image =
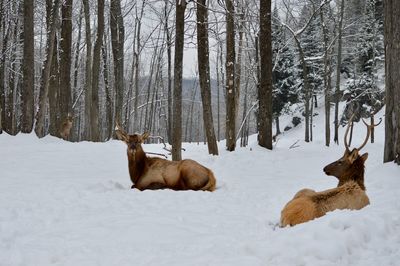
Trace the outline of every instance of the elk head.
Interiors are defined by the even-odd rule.
[[[124,141],[127,145],[128,153],[128,155],[135,155],[138,150],[142,151],[141,143],[142,144],[149,137],[149,133],[145,132],[143,135],[137,134],[129,135],[120,127],[118,123],[117,122],[115,130],[117,138],[120,140]]]
[[[364,163],[368,157],[368,153],[365,153],[362,155],[359,154],[360,150],[365,146],[368,141],[370,135],[371,127],[362,119],[367,128],[367,134],[365,139],[363,143],[357,148],[350,150],[347,140],[347,137],[350,127],[354,126],[352,121],[353,115],[347,127],[344,137],[345,151],[343,156],[338,160],[324,167],[323,171],[328,175],[334,176],[338,178],[339,182],[338,186],[340,186],[349,180],[353,180],[358,182],[363,189],[364,185]]]

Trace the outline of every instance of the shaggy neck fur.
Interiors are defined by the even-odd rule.
[[[359,156],[353,163],[351,167],[346,171],[340,179],[338,186],[339,187],[343,185],[349,181],[353,181],[357,183],[363,191],[364,190],[366,189],[364,183],[364,174],[365,168],[363,159]]]
[[[129,170],[131,179],[134,185],[143,174],[145,172],[147,159],[148,159],[145,153],[140,145],[138,145],[135,152],[130,154],[129,147],[127,152],[128,156],[129,164]]]

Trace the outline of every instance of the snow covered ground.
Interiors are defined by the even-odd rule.
[[[68,143],[52,137],[38,139],[33,135],[20,135],[13,137],[4,134],[0,135],[0,265],[194,265],[400,265],[400,168],[391,163],[383,165],[383,125],[376,129],[376,143],[367,145],[363,150],[369,152],[369,158],[366,163],[366,188],[372,204],[359,211],[334,211],[319,219],[290,228],[277,228],[281,210],[297,191],[306,187],[319,190],[335,187],[338,183],[334,177],[326,176],[322,170],[325,165],[341,157],[344,150],[343,146],[324,147],[323,138],[323,116],[317,116],[314,131],[315,142],[309,144],[299,141],[297,148],[289,149],[292,144],[303,137],[303,131],[300,126],[280,137],[273,152],[257,147],[255,135],[251,138],[249,147],[230,153],[224,150],[224,142],[220,143],[220,156],[214,157],[208,155],[206,145],[184,144],[186,151],[182,156],[195,159],[212,169],[217,177],[218,189],[214,192],[139,191],[131,190],[124,142],[114,141],[100,144],[87,142],[77,143]],[[365,128],[360,122],[355,129],[354,145],[359,145],[364,138]],[[161,145],[144,145],[146,151],[162,152]]]

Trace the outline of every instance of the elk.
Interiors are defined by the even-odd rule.
[[[130,178],[133,184],[131,188],[136,188],[140,190],[153,189],[151,190],[160,189],[187,190],[194,190],[215,191],[216,180],[212,171],[193,160],[187,159],[179,161],[171,161],[164,159],[147,156],[142,147],[145,140],[149,137],[149,133],[129,135],[117,124],[115,129],[117,138],[123,141],[127,144],[127,149],[128,163]]]
[[[303,189],[296,193],[292,200],[287,203],[281,213],[280,227],[284,227],[288,225],[293,226],[302,223],[324,216],[327,212],[339,209],[359,210],[366,206],[370,203],[366,191],[364,183],[364,164],[368,157],[368,153],[359,154],[360,150],[365,146],[368,141],[370,134],[371,126],[367,124],[363,121],[367,128],[367,135],[364,142],[359,148],[354,148],[351,152],[347,140],[349,129],[352,125],[351,118],[344,136],[345,151],[344,155],[338,160],[324,167],[323,171],[326,175],[335,176],[339,181],[337,187],[323,191],[317,192],[311,189]]]
[[[69,138],[71,127],[72,129],[73,118],[69,113],[68,115],[64,120],[61,125],[59,131],[60,136],[65,140],[68,140]]]

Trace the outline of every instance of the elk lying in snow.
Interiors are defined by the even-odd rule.
[[[354,148],[351,152],[347,143],[347,135],[352,122],[350,121],[345,133],[344,140],[346,149],[342,158],[328,165],[323,169],[326,174],[337,177],[339,181],[337,188],[335,188],[319,192],[309,189],[304,189],[297,192],[292,200],[288,202],[282,211],[280,225],[282,227],[289,225],[291,226],[309,221],[322,216],[328,212],[338,209],[347,209],[358,210],[369,204],[369,199],[365,192],[364,179],[364,164],[368,157],[368,153],[364,153],[363,155],[359,155],[359,151],[366,145],[370,134],[370,126],[363,121],[367,128],[367,136],[364,142],[359,148]]]
[[[149,137],[149,133],[129,135],[117,124],[116,129],[116,134],[118,138],[126,143],[130,177],[133,183],[132,188],[136,188],[140,190],[151,189],[163,189],[167,188],[177,190],[206,190],[211,191],[215,190],[216,180],[211,170],[201,165],[195,161],[191,160],[171,161],[159,158],[155,158],[147,157],[142,148],[142,143]]]

